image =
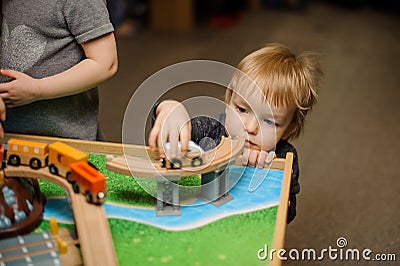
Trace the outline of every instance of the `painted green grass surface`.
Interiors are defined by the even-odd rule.
[[[185,231],[167,231],[150,226],[134,222],[115,219],[108,219],[111,229],[119,263],[121,265],[219,265],[265,265],[266,261],[262,261],[257,258],[257,251],[267,245],[271,246],[276,217],[277,207],[270,208],[250,213],[231,216],[196,229]]]
[[[66,195],[66,194],[63,188],[51,182],[45,180],[39,179],[38,178],[38,182],[40,186],[40,190],[44,193],[47,198],[61,197],[65,197]]]
[[[155,201],[154,197],[150,194],[156,195],[156,191],[157,187],[155,182],[149,178],[140,178],[128,176],[109,171],[106,167],[105,155],[97,154],[89,154],[89,161],[95,165],[106,177],[107,187],[107,201],[110,202],[134,206],[154,207]],[[199,193],[200,180],[198,175],[181,178],[183,179],[178,183],[186,188],[180,194],[180,199],[184,201],[194,197],[194,196]],[[57,197],[65,197],[65,193],[62,188],[50,182],[43,180],[39,180],[40,188],[48,198]],[[142,188],[145,187],[151,194]]]
[[[123,175],[108,170],[106,167],[105,155],[95,154],[89,154],[89,159],[107,178],[107,201],[128,205],[142,206],[154,208],[155,200],[152,195],[156,195],[157,187],[156,183],[150,178],[141,178]],[[182,178],[178,184],[187,187],[180,194],[180,199],[184,201],[194,197],[201,190],[199,190],[201,183],[200,177],[196,175]]]
[[[228,217],[199,228],[185,231],[167,231],[135,222],[117,219],[109,219],[110,226],[118,260],[120,265],[229,265],[265,265],[266,261],[260,261],[257,257],[257,251],[267,245],[271,244],[275,225],[277,206],[267,209]],[[105,155],[89,154],[89,159],[107,178],[107,201],[122,204],[149,207],[154,207],[154,198],[141,187],[139,183],[147,182],[146,187],[153,187],[155,192],[156,185],[152,179],[138,179],[139,184],[135,178],[115,173],[105,169]],[[40,180],[41,189],[47,197],[54,197],[65,196],[64,190],[51,183]],[[193,190],[180,197],[188,199],[197,194],[200,181],[198,175],[181,179],[180,184],[186,186],[193,186]],[[48,227],[48,222],[43,222],[40,228],[44,230]]]

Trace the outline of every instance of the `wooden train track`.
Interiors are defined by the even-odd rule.
[[[82,250],[84,265],[117,265],[117,261],[111,233],[107,218],[104,209],[101,205],[88,204],[85,197],[83,194],[74,192],[72,187],[65,178],[51,174],[47,168],[42,168],[38,170],[34,170],[27,166],[18,166],[20,167],[7,166],[4,170],[5,177],[22,177],[36,179],[42,179],[56,184],[64,188],[70,199],[73,210],[74,217],[80,245]]]
[[[245,140],[244,137],[226,138],[224,137],[216,148],[212,150],[204,152],[201,157],[203,160],[203,164],[195,167],[183,167],[179,169],[168,169],[162,166],[158,157],[158,155],[137,156],[137,151],[132,147],[128,147],[124,149],[126,155],[124,156],[107,155],[106,166],[111,171],[127,175],[142,177],[154,178],[155,175],[169,175],[174,174],[182,176],[187,176],[211,172],[219,168],[228,162],[234,160],[239,157],[243,149]]]
[[[179,169],[170,169],[162,168],[159,159],[158,150],[153,151],[147,146],[127,144],[93,141],[80,140],[51,137],[29,135],[17,134],[5,134],[5,138],[1,142],[5,143],[8,139],[13,138],[50,143],[60,141],[84,152],[91,153],[107,154],[107,168],[112,171],[127,175],[135,175],[141,177],[148,177],[153,178],[155,174],[177,174],[184,176],[204,173],[212,171],[216,169],[226,162],[238,157],[241,153],[244,146],[245,141],[244,137],[227,138],[223,138],[217,148],[207,152],[202,156],[206,158],[201,166],[195,167],[190,167]],[[128,169],[131,168],[133,173]]]

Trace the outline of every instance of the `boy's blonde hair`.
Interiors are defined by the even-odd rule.
[[[306,115],[316,102],[318,95],[318,83],[323,74],[317,59],[317,54],[309,52],[303,52],[297,56],[291,52],[289,48],[281,44],[269,44],[264,47],[248,55],[240,62],[228,88],[225,95],[225,102],[229,104],[233,91],[244,97],[254,92],[256,87],[260,88],[265,98],[263,99],[273,106],[295,107],[295,112],[291,123],[283,137],[285,139],[293,139],[298,137],[302,131]]]

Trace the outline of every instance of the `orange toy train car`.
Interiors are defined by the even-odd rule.
[[[72,183],[74,192],[76,193],[80,192],[84,193],[87,197],[88,201],[94,203],[101,203],[105,200],[106,192],[106,183],[105,176],[87,162],[80,161],[80,162],[73,163],[70,165],[71,175],[70,182]]]

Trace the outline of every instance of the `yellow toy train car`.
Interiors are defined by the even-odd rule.
[[[25,165],[29,165],[33,169],[38,169],[47,165],[48,145],[45,143],[15,139],[10,139],[8,142],[8,151],[7,149],[8,157],[8,164],[14,166]]]
[[[62,176],[66,177],[68,181],[71,181],[70,174],[70,164],[80,161],[87,162],[88,158],[87,154],[81,151],[61,142],[55,142],[49,145],[49,157],[48,161],[49,165],[49,171],[53,174]]]

